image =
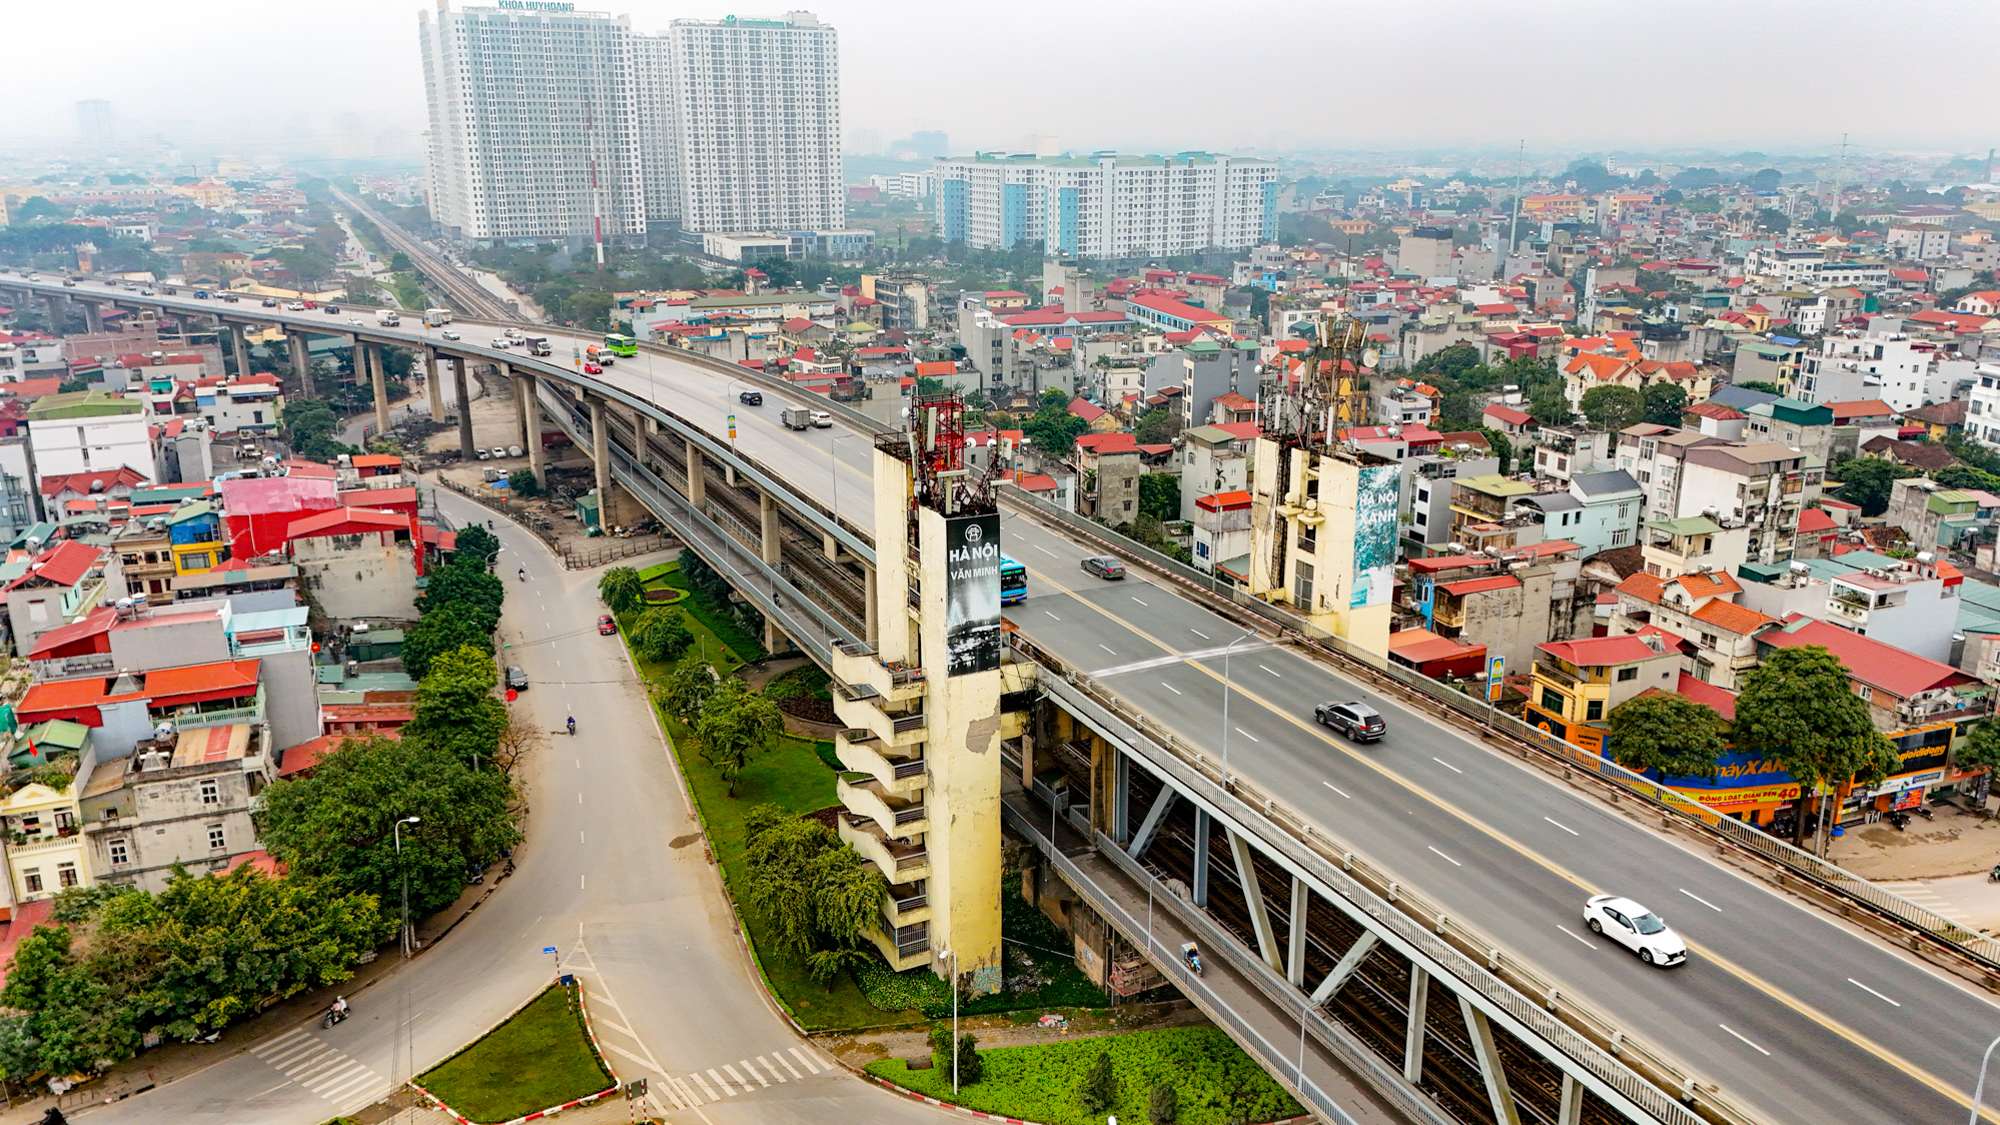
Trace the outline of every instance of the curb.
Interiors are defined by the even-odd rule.
[[[612,1078],[612,1085],[604,1090],[509,1120],[503,1125],[521,1125],[579,1106],[593,1104],[607,1096],[618,1093],[623,1085],[599,1045],[588,1014],[586,994],[587,990],[579,977],[576,981],[577,1003],[586,1035],[598,1059]],[[417,1083],[413,1078],[406,1084],[460,1125],[478,1125]],[[528,1005],[524,1005],[468,1043],[468,1047],[477,1043],[520,1013]]]
[[[857,1070],[836,1057],[837,1061],[867,1081],[899,1095],[937,1107],[985,1120],[1003,1122],[1007,1125],[1042,1125],[1038,1123],[964,1107],[913,1091],[878,1076]],[[1262,1125],[1300,1125],[1315,1120],[1308,1114],[1267,1122]]]

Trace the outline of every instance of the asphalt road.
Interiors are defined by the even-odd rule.
[[[315,1125],[374,1101],[396,1083],[451,1054],[522,1003],[553,977],[552,945],[590,987],[595,1026],[620,1078],[651,1076],[654,1103],[670,1120],[749,1124],[841,1121],[932,1122],[936,1111],[863,1084],[819,1054],[764,1000],[741,949],[672,764],[617,639],[597,634],[596,571],[565,572],[524,532],[495,520],[503,546],[497,572],[530,571],[526,585],[509,578],[501,660],[526,669],[532,684],[513,707],[552,735],[525,769],[531,813],[516,875],[436,947],[381,983],[353,996],[355,1018],[324,1032],[316,1023],[280,1032],[198,1074],[87,1115],[92,1122],[156,1125],[193,1121],[248,1125]],[[482,509],[447,493],[439,501],[456,522],[484,519]],[[719,1088],[731,1071],[744,1077],[731,1094]],[[575,739],[559,732],[570,714],[579,720]]]
[[[1948,1121],[1965,1110],[1981,1052],[2000,1029],[2000,1012],[1988,999],[1616,815],[1436,723],[1287,652],[1238,650],[1233,662],[1229,767],[1269,792],[1284,794],[1301,814],[1611,1019],[1776,1122]],[[1137,574],[1118,584],[1085,578],[1076,562],[1087,551],[1022,516],[1008,514],[1006,551],[1031,567],[1029,600],[1011,615],[1025,634],[1077,666],[1102,673],[1123,696],[1192,741],[1220,751],[1221,659],[1181,656],[1218,648],[1239,631],[1178,593]],[[652,395],[663,406],[721,435],[725,415],[736,414],[739,447],[807,494],[836,497],[849,521],[867,527],[869,443],[843,429],[796,433],[776,424],[780,396],[767,393],[762,408],[739,407],[728,381],[691,362],[643,355],[607,370],[605,381]],[[1694,956],[1680,970],[1651,970],[1582,929],[1581,902],[1600,890],[1629,895],[1657,910],[1688,939]],[[1311,706],[1328,698],[1368,698],[1387,715],[1391,734],[1371,747],[1350,747],[1311,725]],[[1168,664],[1121,674],[1107,669],[1162,658]]]

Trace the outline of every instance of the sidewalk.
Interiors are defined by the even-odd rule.
[[[1931,806],[1934,819],[1912,817],[1905,830],[1899,831],[1886,821],[1854,827],[1830,843],[1829,856],[1845,870],[1874,881],[1919,880],[1987,872],[2000,858],[2000,820],[1966,812],[1954,806]]]
[[[1100,1014],[1071,1015],[1067,1029],[1042,1028],[1033,1022],[1018,1023],[1004,1014],[961,1017],[958,1031],[976,1035],[981,1049],[1035,1045],[1058,1041],[1184,1026],[1213,1026],[1211,1021],[1189,1002],[1134,1004]],[[820,1037],[815,1042],[849,1066],[858,1067],[889,1057],[913,1058],[930,1056],[929,1027]]]

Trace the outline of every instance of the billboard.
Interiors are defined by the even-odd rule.
[[[945,537],[947,558],[945,636],[947,677],[998,670],[1001,653],[1000,519],[997,512],[991,514],[946,518]]]
[[[1359,466],[1355,506],[1355,534],[1350,609],[1387,604],[1391,599],[1397,550],[1399,496],[1402,465],[1392,464]]]

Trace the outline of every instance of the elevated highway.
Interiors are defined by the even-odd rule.
[[[1316,856],[1351,853],[1397,888],[1415,892],[1442,917],[1554,990],[1528,1006],[1581,1010],[1615,1032],[1604,1055],[1639,1044],[1689,1080],[1681,1090],[1713,1117],[1724,1102],[1771,1121],[1905,1122],[1964,1114],[1981,1050],[2000,1029],[2000,1014],[1984,993],[1728,867],[1493,749],[1376,679],[1360,679],[1294,646],[1251,640],[1223,652],[1247,630],[1179,582],[1135,568],[1123,584],[1086,577],[1078,560],[1101,549],[1018,507],[1005,519],[1006,550],[1030,567],[1030,598],[1010,614],[1023,640],[1055,667],[1144,722],[1122,736],[1104,719],[1091,729],[1103,740],[1124,739],[1115,760],[1135,779],[1105,789],[1133,811],[1085,821],[1097,847],[1127,848],[1169,785],[1187,797],[1151,828],[1158,842],[1138,857],[1164,883],[1209,848],[1211,820],[1232,818],[1265,862],[1316,879],[1314,895],[1346,894]],[[824,659],[835,644],[865,641],[874,624],[813,582],[868,588],[870,442],[847,430],[793,432],[775,424],[776,398],[759,410],[736,404],[735,390],[770,382],[705,357],[648,352],[597,375],[434,333],[363,325],[338,328],[365,341],[406,344],[464,360],[502,364],[549,413],[596,449],[600,466],[719,560],[800,645]],[[1664,913],[1693,947],[1692,963],[1674,971],[1651,971],[1582,929],[1581,900],[1598,890],[1630,895]],[[1364,697],[1388,716],[1389,736],[1364,749],[1336,741],[1310,723],[1313,702]],[[137,301],[179,315],[208,314],[311,328],[333,318],[193,300],[183,295]],[[133,302],[131,293],[0,276],[0,289]],[[1270,961],[1265,927],[1246,917],[1229,930],[1252,957]],[[724,494],[756,499],[759,524],[717,515]],[[1233,790],[1208,792],[1225,738]],[[1191,774],[1169,742],[1207,756]],[[586,339],[549,332],[557,351]],[[1230,724],[1219,721],[1227,683]]]

